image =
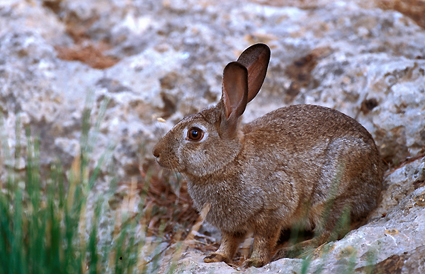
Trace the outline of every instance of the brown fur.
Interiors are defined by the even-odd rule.
[[[222,231],[222,240],[220,248],[205,258],[205,262],[231,261],[239,245],[249,231],[254,231],[254,243],[252,257],[245,262],[245,266],[261,266],[270,262],[281,230],[300,224],[306,229],[314,229],[322,233],[308,242],[316,246],[329,240],[335,226],[343,211],[349,207],[351,220],[356,220],[366,216],[378,203],[382,186],[383,168],[380,156],[372,137],[357,121],[333,109],[312,105],[295,105],[278,109],[245,125],[240,124],[240,118],[248,102],[254,98],[262,84],[270,55],[268,47],[258,43],[245,51],[237,62],[231,63],[225,68],[222,99],[216,106],[184,118],[159,141],[153,152],[161,166],[177,170],[187,176],[189,192],[197,209],[201,210],[206,204],[212,205],[205,219]],[[194,126],[204,131],[204,137],[199,141],[191,141],[185,132]],[[275,259],[286,255],[285,250],[276,252]],[[324,220],[324,210],[330,208],[330,215]]]

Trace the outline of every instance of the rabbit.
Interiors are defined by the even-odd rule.
[[[308,242],[316,247],[330,240],[334,229],[344,212],[348,211],[351,222],[363,218],[378,205],[381,193],[384,167],[378,150],[370,133],[354,119],[336,110],[315,105],[302,104],[279,108],[247,124],[241,124],[241,117],[248,103],[257,95],[264,81],[270,57],[269,46],[260,43],[251,46],[242,53],[236,62],[231,62],[224,68],[221,100],[214,106],[183,118],[154,146],[153,153],[157,162],[163,167],[175,170],[185,175],[188,181],[188,190],[197,210],[210,207],[205,219],[221,231],[222,239],[218,250],[204,258],[204,262],[231,262],[240,244],[249,232],[253,232],[254,238],[251,257],[244,262],[244,267],[261,267],[271,261],[281,232],[297,224],[320,233]],[[285,250],[278,250],[273,259],[285,256]]]

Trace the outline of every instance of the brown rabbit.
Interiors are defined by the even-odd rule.
[[[335,110],[315,105],[295,105],[278,109],[243,126],[240,121],[246,106],[257,94],[264,80],[270,57],[270,48],[263,44],[256,44],[245,50],[236,62],[229,63],[224,69],[222,97],[216,106],[184,118],[162,138],[152,152],[161,166],[179,171],[187,176],[189,192],[198,211],[205,206],[211,207],[205,219],[221,230],[222,238],[220,249],[204,258],[205,262],[230,262],[247,233],[252,231],[254,235],[253,252],[244,265],[260,267],[270,262],[281,231],[300,224],[306,229],[313,229],[322,233],[308,242],[316,246],[329,240],[342,213],[348,210],[351,221],[364,217],[377,206],[382,186],[383,166],[377,147],[368,131],[355,120]],[[279,251],[275,258],[283,257],[285,252]]]

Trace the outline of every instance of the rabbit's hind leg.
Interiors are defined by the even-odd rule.
[[[314,249],[328,242],[342,238],[350,229],[350,205],[346,203],[346,198],[342,197],[328,202],[327,207],[325,206],[321,214],[321,218],[316,225],[314,231],[315,236],[311,239],[303,241],[291,246],[278,249],[272,258],[273,261],[283,258],[293,258],[303,256],[310,253]]]

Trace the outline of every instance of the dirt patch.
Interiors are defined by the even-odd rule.
[[[312,80],[311,73],[318,63],[318,60],[324,57],[329,55],[331,52],[331,48],[327,47],[322,47],[313,49],[310,53],[296,60],[290,65],[285,69],[285,73],[292,81],[289,87],[286,91],[284,101],[286,104],[290,104],[294,99],[300,92],[301,88],[309,86]]]
[[[74,46],[70,47],[55,46],[58,56],[59,59],[70,61],[79,61],[88,65],[93,68],[98,69],[103,69],[111,67],[121,60],[117,58],[112,56],[107,56],[103,54],[103,51],[107,49],[108,45],[101,43],[96,45],[91,42],[89,44],[84,46],[80,44],[75,44]]]
[[[106,41],[93,41],[89,33],[90,28],[99,18],[99,16],[95,15],[86,20],[83,20],[77,16],[74,12],[67,12],[63,9],[61,0],[43,0],[43,6],[56,14],[60,21],[62,21],[65,25],[67,34],[74,40],[74,45],[67,47],[56,45],[55,48],[58,54],[59,59],[70,61],[79,61],[86,64],[95,69],[102,69],[109,68],[121,60],[113,56],[109,56],[104,54],[105,51],[110,49],[113,47]]]
[[[395,10],[411,18],[416,24],[425,29],[425,1],[421,0],[376,0],[377,6],[385,10]]]

